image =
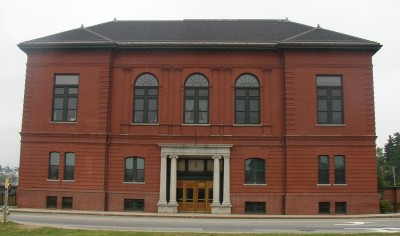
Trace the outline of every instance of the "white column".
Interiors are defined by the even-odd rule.
[[[222,205],[227,206],[231,206],[230,197],[230,156],[228,155],[224,155],[224,182],[223,197],[223,201]]]
[[[158,205],[165,205],[167,204],[166,199],[166,195],[167,181],[166,183],[167,177],[167,155],[161,154],[161,158],[160,175],[160,187],[159,200]]]
[[[170,156],[171,160],[171,164],[170,179],[170,194],[169,205],[177,205],[176,198],[176,194],[177,168],[177,162],[178,156]]]
[[[216,155],[216,156],[211,157],[214,159],[213,182],[213,199],[212,206],[220,206],[220,159],[221,157]]]

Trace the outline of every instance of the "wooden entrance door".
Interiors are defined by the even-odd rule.
[[[211,205],[213,198],[213,181],[177,181],[177,201],[179,205],[178,208],[178,212],[211,212]]]

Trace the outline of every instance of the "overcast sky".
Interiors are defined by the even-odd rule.
[[[185,0],[116,0],[112,1],[94,0],[11,0],[0,3],[0,62],[1,70],[0,103],[1,112],[0,133],[0,142],[1,148],[0,165],[19,166],[20,140],[19,134],[21,127],[25,75],[27,55],[16,46],[21,42],[80,27],[81,25],[90,26],[114,20],[171,20],[194,19],[282,19],[287,18],[292,21],[312,26],[319,25],[323,28],[348,34],[381,43],[383,47],[373,56],[374,72],[375,102],[377,142],[378,147],[383,147],[389,135],[400,131],[400,53],[400,0],[333,0],[329,1],[315,0],[278,0],[274,1],[264,0],[201,0],[197,1]]]

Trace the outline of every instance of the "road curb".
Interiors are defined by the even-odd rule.
[[[223,219],[341,219],[364,218],[400,218],[400,213],[382,214],[353,215],[237,215],[239,214],[224,215],[215,214],[179,213],[175,214],[159,213],[126,212],[97,211],[68,210],[39,209],[33,208],[10,208],[11,214],[14,212],[29,213],[59,214],[95,215],[110,216],[145,217],[156,217],[179,218],[200,218]]]

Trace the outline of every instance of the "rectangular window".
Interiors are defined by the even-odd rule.
[[[318,157],[318,184],[329,184],[329,157],[324,155]]]
[[[144,159],[139,157],[130,157],[125,159],[125,173],[124,182],[144,182]]]
[[[71,197],[63,197],[62,200],[62,209],[72,209],[73,205],[73,198]]]
[[[340,155],[336,155],[334,159],[335,167],[335,184],[346,184],[345,173],[345,157]]]
[[[53,180],[58,180],[59,170],[59,158],[60,154],[57,152],[51,152],[50,155],[49,160],[49,164],[48,179]]]
[[[124,210],[127,211],[144,211],[144,199],[124,199]]]
[[[248,214],[266,214],[266,203],[264,202],[245,202],[245,213]]]
[[[74,175],[75,157],[75,153],[65,153],[65,157],[64,172],[64,180],[74,180]]]
[[[79,75],[55,75],[53,97],[52,121],[59,122],[76,122],[77,118],[78,96]]]
[[[317,76],[317,124],[343,124],[344,122],[343,101],[342,76]]]
[[[47,196],[46,199],[46,208],[51,208],[56,209],[57,207],[57,197],[55,196]]]
[[[330,214],[330,202],[319,202],[319,214]]]
[[[251,159],[247,159],[245,162],[245,183],[248,184],[265,184],[265,160],[257,158],[253,158]]]
[[[335,213],[338,214],[346,214],[347,212],[347,203],[345,202],[335,202]]]

